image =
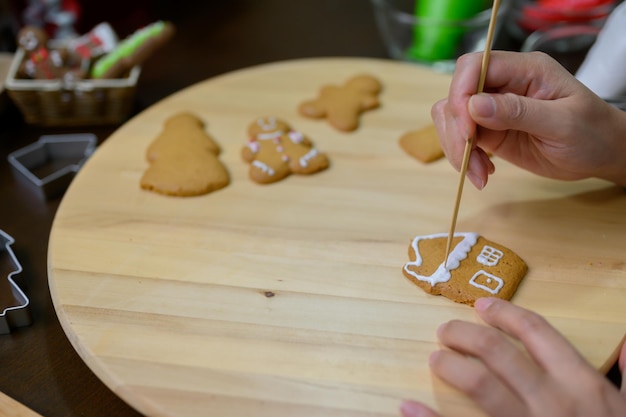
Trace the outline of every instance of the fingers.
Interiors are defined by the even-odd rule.
[[[448,100],[441,100],[433,105],[431,112],[431,116],[434,122],[440,142],[444,153],[454,168],[458,171],[461,167],[465,145],[467,138],[464,132],[460,131],[460,127],[448,109]]]
[[[403,417],[441,417],[440,415],[428,407],[420,403],[412,401],[404,401],[401,405],[400,410]]]
[[[486,153],[481,148],[476,148],[471,151],[469,162],[468,161],[467,177],[477,189],[482,190],[486,184],[488,179],[488,175],[493,174],[495,170],[495,166]]]
[[[503,382],[520,398],[533,398],[540,394],[538,391],[543,374],[542,370],[535,365],[526,355],[499,331],[491,327],[456,320],[444,324],[438,328],[438,337],[444,345],[462,354],[477,358],[488,368],[493,375]]]
[[[564,105],[555,105],[555,100],[540,100],[509,93],[501,94],[492,94],[482,93],[473,96],[469,99],[468,110],[472,118],[477,124],[486,128],[499,131],[512,130],[527,132],[532,135],[546,137],[555,136],[571,125],[571,113]]]
[[[475,307],[480,317],[488,324],[502,330],[506,333],[521,341],[529,353],[540,366],[556,376],[565,380],[575,379],[579,375],[581,367],[588,368],[590,367],[570,343],[541,316],[506,301],[495,298],[484,298],[476,301]]]
[[[441,100],[433,106],[431,113],[443,151],[455,169],[459,171],[461,167],[466,144],[465,134],[462,130],[463,128],[447,109],[448,100]],[[489,175],[493,173],[496,168],[486,153],[481,148],[476,148],[471,151],[467,173],[467,177],[476,188],[481,189],[486,185]]]
[[[475,308],[480,316],[489,326],[454,320],[440,326],[438,336],[442,344],[451,349],[434,353],[429,363],[433,372],[446,382],[468,395],[490,416],[571,415],[586,415],[621,416],[626,409],[626,390],[623,383],[621,395],[611,384],[583,359],[569,342],[554,329],[546,320],[534,313],[497,298],[484,298],[476,301]],[[619,366],[623,374],[626,369],[626,342],[620,353]],[[514,338],[523,343],[522,348]]]
[[[473,53],[464,55],[457,60],[453,77],[450,86],[447,106],[447,110],[457,126],[457,130],[460,138],[465,141],[475,134],[476,125],[468,112],[468,102],[471,96],[476,95],[482,59],[482,53]]]
[[[495,416],[506,415],[512,417],[526,415],[527,409],[520,399],[513,395],[509,389],[482,363],[459,353],[452,351],[443,350],[432,353],[430,360],[430,366],[434,373],[443,380],[466,394],[484,410],[490,415]]]

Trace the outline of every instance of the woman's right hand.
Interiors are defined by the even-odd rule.
[[[488,175],[494,173],[494,165],[486,154],[491,153],[536,174],[556,179],[571,180],[598,177],[626,187],[626,113],[608,104],[589,90],[555,60],[541,52],[524,53],[500,51],[492,51],[483,93],[476,94],[482,58],[482,53],[467,54],[459,58],[447,98],[436,103],[432,109],[432,116],[445,154],[455,168],[460,169],[466,141],[475,134],[474,148],[471,153],[468,169],[468,179],[481,190],[487,183]]]

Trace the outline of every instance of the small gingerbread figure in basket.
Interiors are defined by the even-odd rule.
[[[67,83],[70,83],[75,80],[84,78],[86,74],[80,67],[80,62],[66,47],[53,49],[48,48],[48,37],[46,33],[43,29],[32,26],[25,26],[18,34],[18,41],[20,46],[24,51],[26,56],[20,66],[18,75],[22,78],[29,78],[41,80],[53,80],[60,79]]]
[[[32,26],[26,26],[19,31],[18,36],[18,42],[20,46],[25,51],[26,57],[20,68],[20,73],[24,76],[31,78],[42,79],[57,79],[62,77],[63,73],[64,58],[60,51],[50,51],[47,47],[48,37],[44,30],[40,28]]]

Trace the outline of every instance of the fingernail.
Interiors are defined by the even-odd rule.
[[[402,413],[403,417],[420,417],[424,414],[422,414],[423,407],[419,404],[415,402],[411,401],[404,401],[401,405],[400,409]]]
[[[484,181],[477,176],[473,173],[468,171],[466,175],[467,175],[467,177],[477,189],[481,190],[483,189],[485,185]]]
[[[491,297],[484,297],[476,300],[474,304],[474,308],[478,311],[484,311],[486,310],[492,305],[495,300],[495,298]]]
[[[491,96],[484,94],[478,94],[471,97],[469,103],[470,108],[470,112],[477,116],[485,118],[494,117],[496,109],[496,105],[495,101]]]

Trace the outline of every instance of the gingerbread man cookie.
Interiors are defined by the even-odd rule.
[[[321,88],[318,99],[306,101],[300,104],[299,109],[300,114],[306,117],[317,118],[327,118],[330,124],[337,129],[343,131],[352,131],[358,128],[360,113],[380,106],[378,95],[382,89],[382,85],[375,77],[366,74],[356,76],[350,79],[342,86],[328,85]]]
[[[301,133],[294,130],[284,121],[273,117],[262,117],[252,122],[248,128],[249,142],[242,148],[242,158],[250,164],[249,176],[253,181],[263,184],[272,183],[280,180],[291,174],[312,174],[326,169],[329,165],[329,161],[326,155],[320,152],[314,147],[309,139]]]
[[[152,142],[147,151],[147,159],[150,165],[143,174],[140,183],[141,188],[163,194],[175,196],[194,196],[208,193],[222,188],[228,185],[230,181],[228,172],[218,158],[220,148],[210,135],[205,132],[203,122],[193,114],[187,113],[181,113],[171,117],[165,122],[164,129],[156,139]]]

